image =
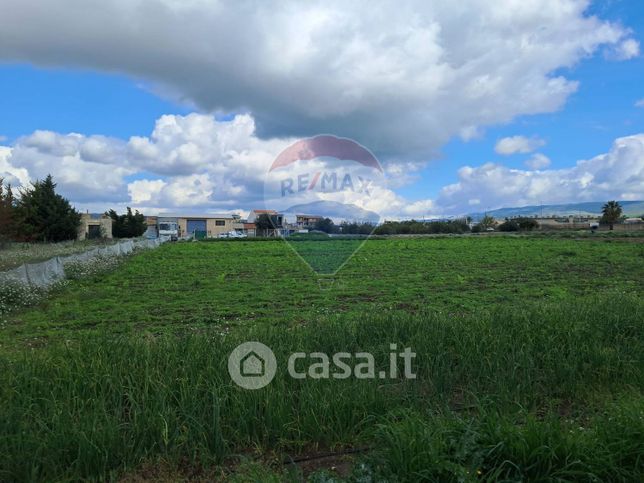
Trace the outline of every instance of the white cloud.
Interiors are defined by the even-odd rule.
[[[518,206],[545,203],[576,202],[615,199],[642,199],[644,195],[644,133],[616,139],[609,152],[587,160],[578,161],[574,167],[564,169],[540,171],[528,171],[508,168],[498,164],[488,163],[478,167],[462,167],[458,173],[459,181],[442,189],[435,204],[447,213],[465,213],[469,211],[468,200],[479,199],[481,206],[489,207]]]
[[[614,47],[607,52],[607,57],[612,60],[617,60],[619,61],[628,60],[639,56],[640,52],[640,45],[638,41],[634,39],[630,38],[624,40],[617,44],[613,46]]]
[[[165,181],[160,179],[154,180],[141,179],[132,182],[127,185],[128,194],[132,203],[138,206],[148,204],[159,204],[159,196],[163,188],[168,185]]]
[[[122,140],[100,136],[85,136],[77,133],[63,134],[39,130],[29,135],[19,138],[9,152],[6,160],[14,170],[19,170],[22,176],[15,175],[24,186],[29,180],[42,179],[51,173],[66,197],[78,202],[106,202],[122,200],[126,194],[123,178],[136,172],[136,168],[128,164],[125,154],[125,144]]]
[[[25,185],[31,180],[52,174],[61,193],[68,198],[80,209],[100,212],[112,208],[120,210],[130,206],[146,213],[157,213],[163,211],[236,211],[262,207],[264,202],[264,186],[269,168],[277,155],[295,139],[260,139],[256,136],[254,120],[250,115],[239,115],[229,122],[218,122],[211,115],[191,114],[186,116],[165,115],[158,119],[150,137],[133,137],[128,141],[100,136],[84,136],[76,133],[62,134],[46,131],[38,131],[18,139],[14,147],[0,147],[0,172],[11,173],[10,181]],[[353,193],[331,194],[324,199],[352,203],[385,216],[424,216],[432,214],[432,200],[409,202],[388,188],[378,185],[372,187],[373,194],[369,199]],[[420,167],[418,163],[401,161],[386,164],[387,177],[395,187],[413,180]]]
[[[10,160],[11,156],[11,148],[4,146],[0,146],[0,178],[2,178],[5,183],[9,183],[16,187],[20,187],[29,183],[29,174],[26,169],[17,167],[11,164]]]
[[[644,108],[644,98],[642,98],[635,102],[635,107]]]
[[[195,175],[183,176],[174,178],[162,191],[162,196],[165,196],[165,201],[181,207],[195,207],[211,205],[214,200],[213,195],[215,191],[215,184],[208,174],[193,174]]]
[[[510,155],[518,153],[529,153],[545,145],[545,141],[537,137],[533,137],[529,138],[524,136],[518,135],[519,136],[506,137],[498,140],[495,146],[495,152],[502,155]]]
[[[44,178],[48,174],[52,174],[64,195],[81,206],[122,202],[150,207],[215,206],[219,207],[261,200],[263,178],[274,157],[292,141],[287,139],[262,140],[256,137],[254,119],[248,115],[239,115],[229,122],[217,122],[211,115],[191,114],[186,116],[165,115],[158,119],[150,137],[133,137],[128,141],[102,136],[86,136],[74,133],[62,134],[49,131],[38,131],[18,139],[12,147],[2,147],[0,151],[0,174],[24,185],[31,180]],[[136,174],[139,179],[128,182],[128,177]]]
[[[15,185],[52,174],[59,186],[59,190],[82,210],[103,211],[110,208],[123,209],[127,204],[148,214],[163,211],[236,211],[262,207],[264,199],[264,185],[269,167],[275,158],[293,139],[260,139],[256,136],[252,115],[239,115],[229,122],[218,122],[212,116],[193,114],[186,116],[161,116],[149,137],[134,137],[127,141],[108,137],[38,131],[18,139],[14,145],[0,147],[0,176],[5,176]],[[550,160],[541,154],[534,154],[527,162],[531,170],[511,169],[493,162],[477,167],[465,166],[459,170],[457,183],[444,187],[436,199],[407,200],[392,190],[414,180],[419,173],[420,164],[391,160],[385,167],[389,187],[377,186],[370,198],[346,197],[335,201],[354,202],[387,218],[432,216],[467,213],[478,207],[494,207],[530,204],[613,199],[641,199],[644,194],[644,133],[615,140],[609,153],[576,163],[571,169],[545,170]]]
[[[528,159],[525,163],[527,167],[533,170],[538,170],[547,168],[551,164],[551,160],[546,156],[540,153],[535,153],[532,157]]]
[[[637,43],[626,28],[586,14],[588,0],[537,0],[522,2],[515,0],[448,2],[380,2],[377,7],[365,0],[350,2],[335,0],[267,2],[179,2],[175,0],[95,0],[58,2],[48,8],[39,0],[3,0],[0,33],[0,61],[29,62],[42,66],[72,66],[117,72],[141,79],[162,95],[169,96],[208,112],[251,112],[262,138],[332,133],[356,139],[383,157],[404,153],[411,160],[426,159],[454,135],[469,139],[480,135],[482,127],[510,121],[514,116],[556,111],[577,87],[577,82],[565,78],[560,72],[605,47],[624,59],[635,54]],[[204,146],[197,141],[179,148],[163,161],[169,173],[174,167],[186,176],[203,156]],[[143,159],[154,158],[154,146],[134,140],[129,147]],[[173,143],[162,134],[152,144]],[[91,160],[91,151],[82,157]],[[56,21],[51,21],[54,8]]]

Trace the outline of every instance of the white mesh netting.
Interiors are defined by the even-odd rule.
[[[5,272],[0,272],[0,282],[14,282],[40,287],[47,287],[65,278],[65,265],[72,263],[91,263],[92,259],[103,257],[116,257],[130,254],[136,249],[146,249],[155,248],[166,241],[166,237],[150,240],[128,240],[104,247],[95,248],[82,253],[61,257],[55,257],[47,261],[33,264],[25,264]]]

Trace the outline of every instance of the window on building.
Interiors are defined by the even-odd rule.
[[[225,220],[215,220],[215,226],[225,226]]]

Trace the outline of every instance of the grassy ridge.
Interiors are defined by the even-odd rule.
[[[182,337],[108,333],[66,343],[52,343],[46,350],[6,355],[0,359],[0,480],[50,480],[116,476],[118,472],[155,458],[201,466],[221,463],[226,457],[257,447],[265,454],[275,451],[296,453],[306,447],[366,444],[375,445],[365,461],[373,478],[467,481],[469,477],[528,479],[551,478],[590,479],[594,476],[635,481],[643,475],[644,425],[642,407],[644,352],[643,303],[636,296],[597,298],[594,303],[545,303],[458,316],[428,312],[411,315],[403,312],[369,313],[358,316],[332,315],[309,324],[274,329],[270,324],[257,324],[222,335],[215,331]],[[371,351],[378,367],[387,367],[390,342],[416,350],[416,380],[294,380],[285,374],[286,357],[293,351]],[[244,391],[231,382],[226,369],[227,356],[239,341],[261,340],[275,351],[279,369],[275,381],[260,391]]]

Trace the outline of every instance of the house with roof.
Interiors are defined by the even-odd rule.
[[[317,215],[296,214],[295,226],[299,229],[313,229],[318,221],[319,221],[324,217]]]
[[[253,209],[249,214],[247,218],[247,222],[250,223],[255,223],[257,219],[260,215],[264,214],[268,215],[272,217],[279,214],[276,210],[264,209]]]
[[[250,228],[251,224],[255,233],[258,236],[280,237],[288,235],[289,231],[288,227],[286,225],[286,220],[285,215],[274,210],[266,209],[255,209],[250,212],[245,224]],[[256,223],[261,215],[267,215],[272,222],[273,228],[269,229],[260,230],[256,228]]]

